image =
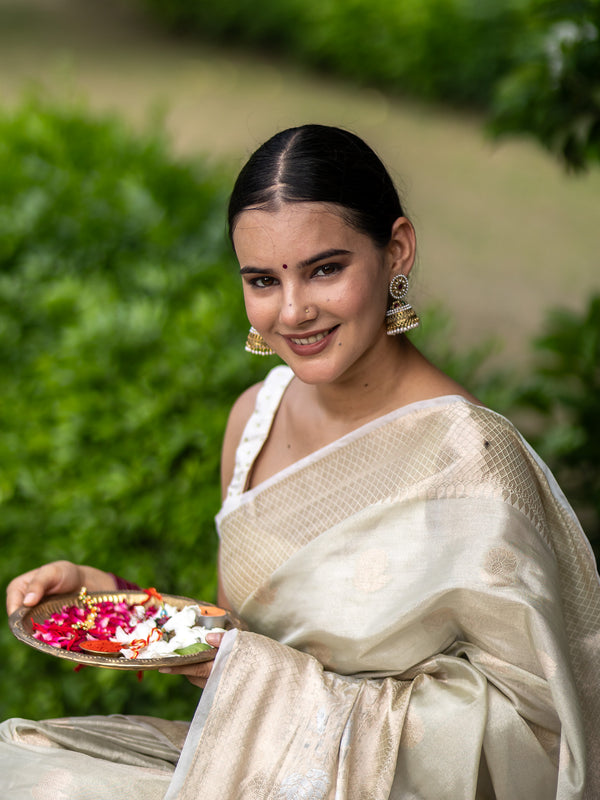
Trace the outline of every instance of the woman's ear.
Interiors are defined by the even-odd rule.
[[[388,263],[390,273],[390,277],[395,274],[401,273],[408,276],[414,263],[416,255],[416,236],[414,228],[411,222],[405,217],[400,217],[393,223],[391,236],[387,249],[389,258]]]

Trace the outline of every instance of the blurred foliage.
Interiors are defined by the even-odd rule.
[[[227,178],[196,163],[174,163],[158,133],[133,137],[115,120],[92,120],[76,109],[50,109],[31,102],[0,119],[0,390],[3,399],[0,417],[0,576],[4,585],[14,576],[45,561],[66,558],[113,571],[144,586],[210,600],[215,597],[215,532],[213,518],[220,504],[219,479],[220,443],[229,408],[238,393],[265,373],[266,361],[250,359],[243,349],[247,325],[237,273],[224,230]],[[70,665],[34,652],[15,641],[4,624],[1,629],[2,664],[12,690],[3,694],[0,715],[46,715],[143,709],[170,717],[191,715],[198,695],[186,681],[150,675],[132,689],[130,674],[91,669],[69,677]]]
[[[569,169],[579,170],[600,159],[600,0],[402,0],[393,4],[382,0],[265,0],[258,4],[245,0],[230,0],[222,4],[200,3],[195,0],[143,0],[153,13],[172,29],[186,35],[197,35],[209,40],[247,45],[262,51],[281,54],[315,68],[327,70],[357,82],[448,104],[481,108],[491,115],[489,130],[494,134],[530,134],[559,157]]]
[[[587,308],[581,313],[565,310],[554,310],[549,316],[544,334],[536,340],[536,364],[530,380],[521,387],[514,399],[515,407],[533,412],[528,427],[528,437],[543,458],[547,461],[562,488],[578,512],[598,558],[600,554],[600,295],[595,295],[590,300]]]
[[[517,51],[518,63],[500,83],[493,105],[492,130],[496,133],[528,133],[537,138],[570,169],[581,170],[591,163],[600,161],[600,0],[532,0],[528,22],[520,38]]]
[[[513,63],[513,45],[523,24],[522,14],[528,0],[404,0],[392,3],[382,0],[264,0],[260,3],[243,0],[230,0],[219,4],[198,2],[194,0],[144,0],[154,13],[175,31],[199,35],[211,41],[246,44],[269,53],[280,53],[314,67],[326,69],[353,80],[448,103],[478,105],[489,102],[495,82]]]
[[[248,328],[235,263],[224,233],[225,201],[232,177],[199,161],[174,161],[160,133],[131,134],[114,118],[90,118],[84,109],[50,107],[33,100],[0,117],[0,385],[3,401],[0,417],[0,579],[5,586],[12,577],[45,561],[63,558],[113,571],[144,586],[209,600],[214,599],[216,539],[213,518],[219,506],[219,465],[221,440],[230,404],[243,389],[263,376],[276,360],[249,357],[242,348]],[[22,646],[3,624],[0,628],[0,646],[7,691],[2,694],[0,716],[46,717],[90,713],[139,713],[190,719],[199,693],[183,678],[147,673],[139,684],[132,673],[88,668],[74,675],[71,664]],[[521,397],[549,419],[557,411],[552,398],[562,398],[586,433],[578,434],[569,469],[577,470],[587,432],[593,444],[593,401],[598,399],[598,300],[583,338],[578,338],[576,318],[556,329],[558,358]],[[459,355],[452,347],[452,321],[442,309],[425,310],[423,328],[412,337],[433,361],[493,407],[508,414],[516,390],[509,376],[488,366],[496,347],[492,341]],[[565,448],[547,447],[543,436],[539,441],[561,469]],[[559,371],[575,370],[570,395]],[[583,396],[590,388],[589,415]],[[581,382],[580,373],[596,384]]]

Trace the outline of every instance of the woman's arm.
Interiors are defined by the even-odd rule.
[[[257,383],[241,394],[232,407],[228,420],[223,441],[221,460],[221,481],[222,501],[226,497],[228,488],[234,473],[236,451],[247,423],[254,409],[257,395],[263,383]]]
[[[229,416],[223,442],[221,464],[221,478],[222,500],[226,497],[227,491],[233,475],[235,466],[235,454],[247,422],[254,408],[257,394],[262,384],[259,383],[249,388],[237,399],[232,408]],[[193,664],[172,668],[162,668],[160,672],[185,675],[189,681],[200,688],[204,688],[212,670],[213,660],[197,664]],[[217,602],[220,607],[230,610],[231,606],[227,598],[219,576]],[[207,641],[217,649],[224,634],[216,633],[207,635]]]

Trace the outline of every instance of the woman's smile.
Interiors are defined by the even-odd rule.
[[[333,338],[333,335],[339,326],[337,325],[331,328],[317,332],[294,336],[290,335],[284,336],[293,352],[299,355],[304,356],[314,355],[323,351],[330,343]]]

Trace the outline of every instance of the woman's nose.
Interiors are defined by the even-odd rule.
[[[315,304],[311,302],[308,293],[295,289],[284,292],[283,303],[280,313],[281,320],[289,327],[296,327],[301,324],[315,319],[317,313]]]

